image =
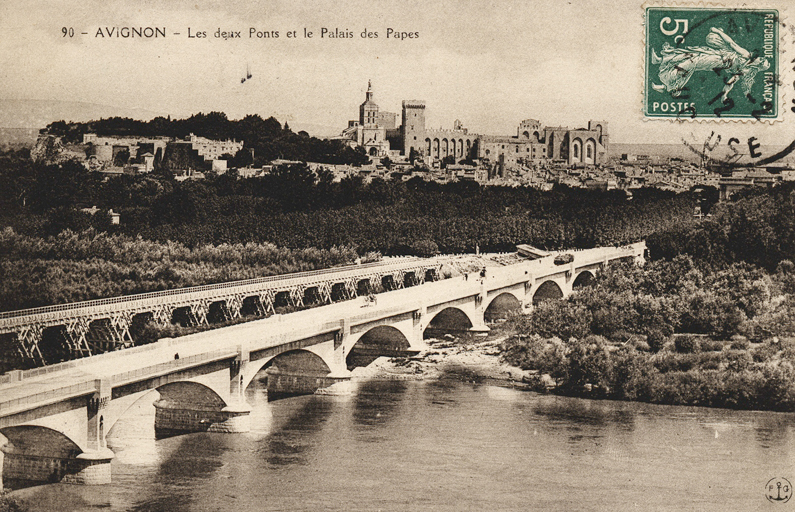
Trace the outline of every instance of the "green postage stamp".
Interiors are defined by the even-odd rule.
[[[779,11],[775,9],[670,7],[647,7],[645,14],[645,55],[644,116],[648,118],[762,120],[772,120],[778,117],[781,110],[778,78],[780,62]]]

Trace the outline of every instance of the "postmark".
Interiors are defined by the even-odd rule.
[[[782,108],[779,91],[779,71],[781,64],[780,39],[780,13],[776,9],[679,7],[647,7],[645,14],[645,48],[644,117],[648,119],[775,120],[780,116]]]

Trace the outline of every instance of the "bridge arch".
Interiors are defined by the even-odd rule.
[[[331,371],[325,360],[320,356],[309,350],[299,349],[285,351],[276,355],[256,360],[251,362],[243,381],[243,389],[247,388],[257,375],[271,367],[275,367],[284,372],[304,372],[308,374],[328,375]]]
[[[241,316],[257,316],[262,317],[267,316],[267,311],[261,299],[258,295],[246,296],[242,301],[240,312]]]
[[[549,280],[541,284],[534,293],[532,301],[534,306],[544,301],[563,298],[564,294],[560,286],[555,281]]]
[[[130,396],[112,400],[110,404],[105,411],[104,417],[105,419],[105,437],[108,438],[119,436],[119,432],[115,430],[120,420],[124,420],[128,412],[137,405],[147,403],[151,404],[160,398],[160,394],[156,389],[152,388],[141,391]]]
[[[504,292],[493,298],[484,312],[484,320],[488,322],[507,318],[511,313],[520,312],[522,307],[522,302],[512,293],[508,292]]]
[[[225,401],[216,391],[201,383],[190,381],[178,381],[165,384],[156,388],[160,395],[160,401],[166,401],[174,403],[206,406],[222,408],[227,405]]]
[[[303,303],[306,305],[314,305],[323,304],[325,301],[322,295],[321,290],[319,286],[313,286],[305,288],[303,295]]]
[[[5,453],[2,471],[2,477],[6,484],[25,486],[37,483],[57,483],[83,470],[85,465],[79,464],[77,457],[85,451],[67,435],[57,430],[48,427],[35,425],[20,425],[0,429],[0,433],[8,439],[8,444],[2,449]]]
[[[25,454],[31,456],[41,456],[63,458],[73,458],[84,451],[78,444],[65,434],[52,428],[38,425],[19,425],[0,429],[0,433],[7,438],[10,445],[6,445],[4,451],[11,451]]]
[[[227,302],[225,299],[220,299],[210,303],[208,307],[207,318],[208,323],[215,324],[232,319],[232,315]]]
[[[577,275],[572,284],[572,288],[576,289],[590,286],[596,276],[592,272],[588,270],[584,270]]]
[[[465,311],[456,307],[448,307],[435,314],[428,324],[423,333],[423,338],[428,338],[446,333],[467,331],[475,325],[473,321]]]
[[[388,325],[380,325],[368,330],[351,346],[346,355],[346,365],[348,369],[352,369],[358,366],[365,366],[369,364],[378,357],[396,352],[405,351],[410,348],[410,342],[406,335],[398,328]]]
[[[406,288],[414,286],[419,284],[419,280],[414,271],[413,270],[404,273],[403,278],[403,287]]]

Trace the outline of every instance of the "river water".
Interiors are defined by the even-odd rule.
[[[350,396],[304,396],[268,402],[264,384],[255,380],[246,392],[252,408],[252,432],[245,434],[194,434],[154,440],[154,392],[137,403],[109,433],[109,444],[117,455],[113,463],[113,483],[106,486],[45,485],[16,491],[35,510],[201,511],[340,510],[392,511],[601,510],[782,510],[795,504],[770,504],[765,497],[765,484],[776,476],[795,481],[793,415],[663,406],[566,398],[489,385],[450,380],[428,381],[373,381],[360,384]]]

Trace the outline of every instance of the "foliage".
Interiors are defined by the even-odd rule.
[[[677,352],[682,353],[698,353],[700,350],[700,341],[697,336],[689,335],[683,335],[675,337],[674,341],[674,345]]]
[[[0,490],[0,512],[23,512],[29,509],[22,501],[15,497],[11,496],[9,491],[5,490]]]
[[[786,183],[768,190],[751,190],[734,202],[721,203],[712,207],[711,218],[700,223],[677,226],[662,230],[649,237],[647,242],[653,258],[672,258],[679,254],[688,254],[699,260],[701,265],[717,267],[736,262],[747,262],[773,272],[782,261],[795,259],[795,184]]]
[[[111,235],[90,229],[82,232],[63,231],[56,236],[41,238],[18,234],[10,227],[0,231],[0,310],[8,310],[214,283],[329,267],[354,262],[357,253],[350,247],[333,247],[327,250],[279,248],[271,244],[228,244],[206,245],[190,248],[176,242],[161,243],[122,235]]]
[[[61,137],[65,143],[77,143],[82,141],[82,134],[95,133],[101,136],[136,136],[149,137],[162,136],[184,139],[191,134],[217,140],[235,139],[244,142],[244,150],[235,156],[237,165],[252,163],[258,165],[277,159],[299,160],[335,164],[361,165],[370,161],[363,151],[352,149],[341,141],[314,138],[302,131],[294,134],[285,123],[284,127],[274,118],[263,119],[257,115],[249,115],[239,120],[229,120],[224,112],[198,113],[185,119],[174,119],[157,117],[149,121],[142,121],[116,117],[81,123],[59,121],[49,124],[45,130],[45,134]],[[180,152],[175,145],[168,145],[164,168],[187,168],[179,165],[200,164],[204,162],[190,161],[190,154]],[[170,150],[180,153],[169,155]],[[252,159],[251,150],[255,153]]]
[[[668,260],[653,260],[640,267],[623,264],[611,265],[598,274],[588,287],[574,293],[566,299],[546,301],[538,305],[528,319],[515,323],[519,334],[505,347],[506,362],[558,375],[558,391],[570,394],[671,404],[790,411],[795,410],[795,292],[792,275],[795,266],[785,260],[773,266],[775,273],[769,273],[744,261],[706,262],[687,253]],[[567,339],[562,355],[552,368],[544,364],[539,347],[547,346],[555,335]],[[646,343],[629,341],[645,335]],[[751,344],[748,337],[763,342]],[[673,343],[665,343],[673,333]]]
[[[744,350],[726,350],[717,352],[683,353],[663,350],[656,354],[640,351],[630,345],[615,347],[603,337],[589,336],[581,340],[573,339],[566,343],[536,335],[517,335],[505,341],[503,357],[508,363],[552,375],[558,382],[558,392],[569,394],[677,405],[694,405],[743,409],[764,409],[790,412],[795,410],[795,369],[792,356],[769,344]]]
[[[429,257],[437,255],[439,253],[439,249],[436,243],[431,240],[425,239],[415,241],[411,245],[411,250],[414,255],[421,257]]]

